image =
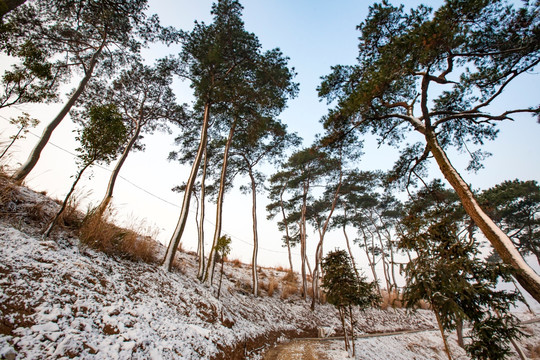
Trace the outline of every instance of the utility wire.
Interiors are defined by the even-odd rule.
[[[117,176],[134,187],[157,199],[174,207],[180,209],[180,206],[165,199],[136,184],[130,180],[121,175]],[[74,153],[50,141],[47,143],[50,144],[54,147],[70,155],[75,158],[78,158],[77,154]],[[254,245],[250,242],[246,241],[237,236],[226,231],[222,231],[226,234],[242,243],[252,246]],[[269,249],[259,246],[259,250],[262,250],[274,253],[283,254],[288,254],[288,252]],[[96,167],[109,172],[109,173],[113,173],[110,169],[98,164],[94,164],[90,167]],[[42,136],[40,136],[29,130],[27,132],[32,135],[39,139]],[[215,223],[205,218],[205,222],[215,227]],[[12,125],[6,117],[0,115],[0,117]],[[291,252],[292,255],[300,256],[300,254],[298,253]],[[190,209],[191,214],[195,214],[194,210]]]

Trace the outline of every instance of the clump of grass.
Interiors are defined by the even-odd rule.
[[[295,284],[285,284],[287,285],[283,286],[281,293],[281,299],[284,300],[285,300],[294,295],[298,293],[298,286]]]
[[[233,267],[237,268],[241,268],[243,264],[240,259],[231,259],[227,261],[232,264]]]
[[[273,276],[271,277],[270,277],[267,284],[268,284],[267,293],[269,297],[273,296],[274,292],[279,288],[279,283],[275,277]]]
[[[299,288],[296,274],[294,272],[288,271],[281,279],[283,284],[281,292],[281,299],[286,300],[284,299],[288,299],[291,296],[296,294],[299,292]]]
[[[79,236],[81,243],[89,247],[111,255],[115,255],[151,263],[156,261],[155,256],[157,244],[151,237],[142,235],[135,229],[126,229],[118,227],[108,220],[110,216],[110,211],[102,217],[97,216],[93,213],[88,214],[84,220],[79,231]]]
[[[290,271],[288,271],[286,275],[282,277],[282,280],[286,282],[291,282],[296,283],[296,276],[294,272]]]
[[[381,294],[381,300],[380,307],[383,311],[384,310],[388,309],[389,307],[396,308],[403,308],[404,304],[402,298],[402,294],[398,292],[400,291],[393,290],[390,292],[383,290]]]
[[[74,229],[79,229],[82,225],[84,220],[84,216],[82,212],[78,210],[83,200],[89,196],[88,192],[84,193],[81,191],[75,191],[69,198],[64,210],[60,216],[57,221],[57,225],[67,228]],[[62,205],[62,200],[54,201]]]
[[[265,291],[269,297],[273,296],[274,292],[279,289],[279,283],[277,279],[273,276],[272,276],[268,278],[268,281],[260,283],[260,288]]]

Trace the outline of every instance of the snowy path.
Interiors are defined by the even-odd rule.
[[[362,360],[366,359],[375,360],[401,359],[405,360],[412,359],[420,360],[437,359],[445,360],[447,357],[443,350],[443,344],[437,329],[430,329],[426,330],[413,330],[359,335],[356,339],[356,360]],[[330,359],[335,360],[350,359],[344,350],[343,337],[322,338],[313,338],[296,339],[288,343],[281,344],[271,349],[264,355],[263,360],[325,360]],[[529,332],[535,335],[531,338],[527,339],[527,343],[538,343],[540,317],[523,322],[523,326],[530,325]],[[469,359],[464,351],[457,345],[455,336],[451,335],[449,341],[454,360]],[[522,343],[522,348],[527,348],[527,344]]]

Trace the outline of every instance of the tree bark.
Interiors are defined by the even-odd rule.
[[[285,227],[286,238],[286,242],[288,253],[289,262],[290,266],[290,271],[292,275],[293,272],[293,266],[291,250],[290,242],[290,238],[288,224],[285,212],[283,200],[283,194],[285,190],[285,186],[284,185],[280,194],[280,205],[283,218],[284,227]]]
[[[344,311],[343,312],[342,306],[338,306],[338,309],[341,321],[344,334],[345,349],[348,353],[349,349],[349,344],[348,340],[347,327],[346,327]]]
[[[210,103],[206,103],[204,111],[203,126],[201,130],[201,134],[199,146],[195,160],[192,166],[191,172],[187,182],[181,211],[177,225],[173,234],[166,253],[162,267],[167,271],[171,271],[173,260],[185,228],[185,226],[188,217],[191,195],[201,161],[207,141],[207,135],[209,124]]]
[[[495,249],[505,264],[512,266],[515,271],[514,276],[520,284],[536,301],[540,302],[540,277],[524,260],[513,244],[511,240],[487,215],[480,207],[468,185],[453,166],[447,156],[445,152],[440,146],[434,133],[426,131],[425,136],[428,145],[442,173],[457,193],[465,210],[479,228]]]
[[[201,180],[200,205],[200,224],[198,234],[199,263],[198,272],[198,279],[202,280],[204,276],[205,265],[204,244],[204,229],[205,207],[205,181],[206,177],[208,156],[206,146],[204,149],[204,159],[203,170]]]
[[[351,261],[356,275],[357,280],[361,279],[360,278],[359,274],[353,255],[350,245],[349,239],[348,235],[346,231],[346,226],[344,223],[342,228],[346,242],[347,249],[348,249],[349,256],[351,257]]]
[[[352,352],[352,356],[354,359],[356,354],[355,351],[355,341],[354,326],[355,324],[351,305],[349,305],[349,313],[351,329],[351,338]]]
[[[447,340],[447,339],[444,333],[444,329],[441,321],[440,316],[437,309],[432,305],[432,307],[436,316],[437,321],[441,335],[444,345],[446,354],[447,354],[449,360],[452,360],[452,358],[449,346]]]
[[[459,318],[457,319],[456,320],[456,327],[457,341],[458,345],[462,348],[465,348],[464,342],[463,331],[463,319]]]
[[[301,253],[301,265],[302,285],[303,299],[307,302],[307,287],[306,264],[306,225],[307,193],[309,186],[304,183],[303,187],[304,193],[302,207],[301,211],[300,228]]]
[[[212,285],[215,263],[215,249],[221,235],[222,220],[223,202],[227,172],[229,152],[236,126],[237,122],[237,118],[232,123],[229,133],[224,152],[222,168],[220,180],[220,187],[216,203],[216,221],[213,242],[210,252],[204,280],[205,281],[209,280]]]
[[[105,195],[100,204],[97,208],[96,212],[99,217],[102,217],[110,202],[112,198],[115,184],[120,170],[128,156],[133,146],[140,135],[141,127],[140,121],[138,121],[136,125],[135,131],[123,152],[120,158],[116,164],[112,172]]]
[[[30,154],[26,162],[12,175],[12,179],[17,182],[21,183],[33,169],[37,163],[40,157],[42,151],[49,140],[53,132],[68,113],[80,96],[84,91],[87,84],[91,78],[99,57],[107,41],[104,39],[101,45],[93,55],[83,78],[80,82],[78,87],[71,97],[51,123],[45,128],[40,139]]]
[[[251,168],[249,168],[249,176],[251,181],[252,201],[252,210],[253,232],[253,238],[254,244],[252,260],[252,270],[253,292],[253,296],[258,296],[258,291],[259,285],[258,280],[257,265],[258,243],[257,219],[256,206],[256,184],[254,175]]]

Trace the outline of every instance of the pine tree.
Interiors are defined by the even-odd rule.
[[[418,192],[412,201],[407,204],[407,213],[402,222],[404,232],[399,244],[400,248],[415,252],[418,256],[406,265],[406,285],[403,297],[409,307],[413,307],[421,300],[427,301],[431,306],[437,318],[447,354],[451,357],[444,332],[459,328],[464,320],[472,324],[471,343],[464,347],[473,359],[503,359],[510,352],[509,343],[521,336],[516,318],[510,313],[510,309],[521,297],[516,293],[496,289],[496,285],[501,281],[511,281],[512,269],[505,264],[488,262],[481,259],[477,243],[466,230],[468,219],[454,192],[446,189],[436,180],[429,187]]]
[[[345,347],[348,352],[350,348],[354,358],[355,354],[354,331],[354,327],[355,323],[352,310],[353,306],[357,306],[359,309],[363,310],[378,303],[380,299],[373,282],[368,282],[364,276],[357,277],[352,265],[351,260],[345,250],[336,250],[327,254],[322,262],[322,268],[325,273],[323,280],[322,287],[325,291],[328,303],[337,307],[343,328],[345,343]],[[348,341],[349,331],[346,326],[346,317],[349,316],[351,343],[351,347]]]

